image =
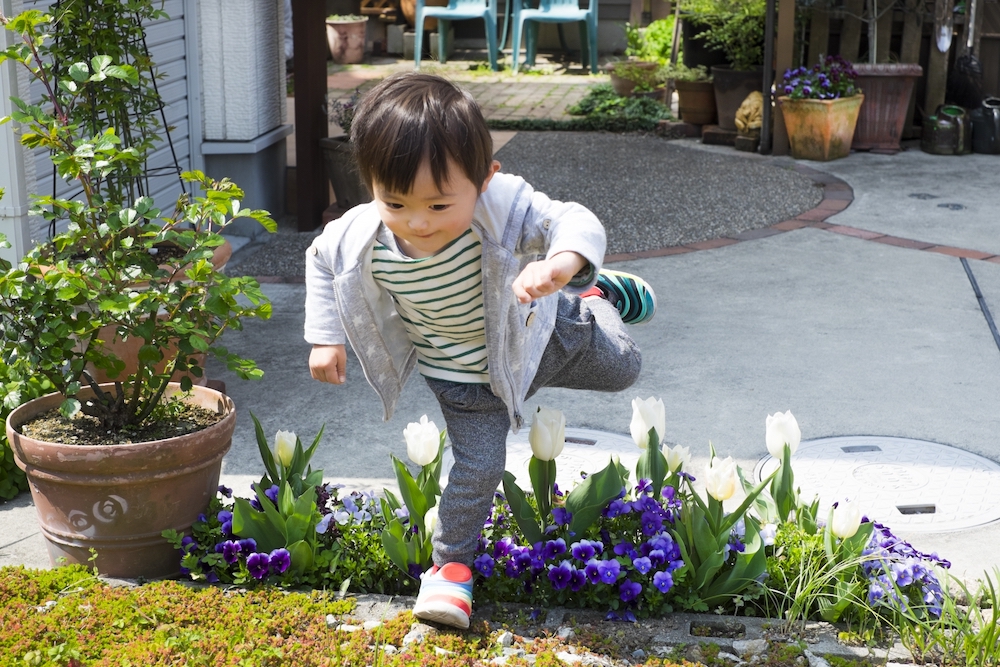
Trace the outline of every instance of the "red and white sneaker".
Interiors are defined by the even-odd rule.
[[[472,589],[473,585],[471,569],[462,563],[452,562],[440,567],[436,566],[422,575],[419,593],[412,613],[418,619],[432,621],[463,629],[469,628],[472,603]]]

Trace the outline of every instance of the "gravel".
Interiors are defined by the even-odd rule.
[[[824,195],[812,180],[776,162],[705,150],[649,135],[569,132],[519,132],[496,154],[504,172],[518,174],[553,199],[579,202],[594,211],[607,228],[609,254],[644,251],[717,238],[772,225],[815,207]],[[228,268],[229,274],[293,279],[304,277],[304,253],[320,230],[296,233],[294,219],[285,219],[278,233],[234,253]]]

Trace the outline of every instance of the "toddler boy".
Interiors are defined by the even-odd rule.
[[[591,212],[579,204],[553,201],[516,176],[500,173],[500,164],[492,159],[492,139],[476,101],[451,82],[432,75],[409,73],[390,76],[368,92],[356,111],[350,134],[362,179],[373,192],[374,202],[356,207],[326,227],[307,253],[305,339],[313,345],[309,360],[312,378],[337,385],[346,382],[346,342],[350,342],[372,387],[382,399],[385,420],[390,417],[407,377],[415,366],[440,402],[455,460],[439,504],[439,522],[432,539],[434,567],[422,576],[414,616],[468,628],[472,599],[471,565],[479,536],[504,470],[507,432],[524,425],[523,402],[543,386],[620,392],[634,383],[641,369],[641,354],[622,324],[649,321],[655,310],[654,290],[637,276],[600,269],[605,249],[604,228]]]

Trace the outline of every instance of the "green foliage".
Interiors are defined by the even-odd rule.
[[[12,450],[4,429],[0,436],[0,501],[12,499],[19,494],[28,490],[27,476],[15,463]],[[20,394],[17,405],[0,404],[0,422],[5,424],[8,416],[13,409],[23,403],[51,392],[51,385],[43,379],[31,378],[24,386]],[[0,383],[7,375],[7,366],[0,359]]]
[[[609,84],[599,84],[592,87],[586,96],[566,111],[571,114],[585,117],[581,127],[571,129],[583,129],[617,131],[653,131],[660,120],[671,118],[669,108],[659,102],[643,97],[622,97],[616,94]]]
[[[48,150],[60,177],[76,183],[83,197],[77,201],[38,195],[32,211],[52,223],[65,222],[66,230],[31,251],[16,267],[0,261],[0,321],[4,330],[0,356],[8,366],[1,393],[7,409],[17,405],[41,377],[66,397],[61,410],[66,417],[81,411],[98,419],[107,430],[120,431],[146,422],[160,402],[174,373],[187,371],[199,378],[203,372],[199,354],[213,353],[242,378],[261,376],[254,363],[229,352],[217,343],[226,329],[240,329],[243,317],[269,318],[272,309],[253,278],[229,278],[211,264],[212,251],[225,242],[218,232],[238,218],[251,217],[272,232],[277,226],[266,211],[242,209],[243,192],[226,178],[217,182],[196,171],[182,173],[183,179],[201,189],[203,196],[181,195],[172,218],[162,218],[149,196],[131,197],[155,136],[135,137],[124,120],[146,108],[128,105],[137,96],[149,96],[136,66],[116,63],[112,56],[103,54],[54,66],[47,59],[72,38],[64,33],[58,46],[50,46],[50,32],[66,15],[55,17],[33,10],[0,21],[22,39],[0,53],[0,63],[9,60],[25,66],[47,93],[37,104],[12,97],[16,111],[0,121],[21,123],[21,143],[27,148]],[[136,372],[124,376],[125,363],[104,346],[109,338],[142,339]],[[103,11],[112,9],[131,19],[141,3],[105,3]],[[114,390],[101,390],[92,377],[93,367],[117,380]],[[95,398],[82,402],[77,397],[84,385],[95,389]],[[125,108],[96,111],[94,104],[112,104],[115,100]],[[166,359],[163,351],[176,342],[176,354]],[[191,389],[191,377],[182,378],[182,390]],[[169,248],[177,250],[164,258],[159,251]],[[111,42],[117,26],[100,43]],[[135,39],[131,32],[120,39]]]
[[[689,82],[705,81],[709,82],[713,79],[708,73],[706,67],[700,65],[693,68],[689,68],[679,61],[675,66],[665,66],[661,72],[661,76],[666,79]]]
[[[642,29],[626,22],[625,29],[627,47],[624,55],[640,60],[664,63],[670,60],[673,39],[675,18],[672,16],[654,21]],[[678,37],[678,61],[682,56],[679,35]]]
[[[681,8],[695,17],[695,20],[706,28],[697,36],[705,38],[707,45],[722,51],[733,69],[738,70],[753,70],[763,65],[763,54],[766,4],[765,0],[685,0]]]

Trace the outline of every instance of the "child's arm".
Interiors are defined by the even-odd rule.
[[[338,345],[313,345],[309,359],[309,364],[311,375],[316,380],[333,384],[343,384],[346,380],[346,349],[344,344]]]
[[[557,292],[569,283],[572,278],[589,264],[588,260],[578,253],[571,251],[562,251],[546,259],[529,263],[516,278],[512,285],[513,290],[520,303],[528,303],[535,299]]]

